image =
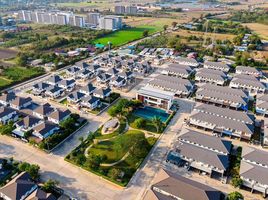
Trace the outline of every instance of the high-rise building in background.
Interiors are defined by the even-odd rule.
[[[124,14],[125,12],[125,6],[115,6],[114,8],[114,12],[117,14]]]
[[[100,29],[113,30],[118,30],[122,28],[122,17],[114,16],[104,16],[100,18]]]
[[[100,13],[88,13],[87,15],[86,22],[89,24],[97,26],[100,22],[100,17],[101,17]]]
[[[126,14],[137,14],[138,8],[135,6],[127,6],[126,9]]]

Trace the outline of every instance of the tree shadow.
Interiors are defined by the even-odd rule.
[[[10,157],[14,156],[15,152],[15,150],[13,146],[12,145],[8,145],[1,142],[0,143],[0,154],[2,154],[8,157]]]

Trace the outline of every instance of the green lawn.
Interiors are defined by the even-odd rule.
[[[91,149],[90,148],[89,154],[100,155],[102,156],[105,155],[107,156],[107,160],[106,163],[112,163],[117,161],[121,159],[129,150],[134,144],[136,140],[139,140],[139,138],[143,137],[144,133],[140,131],[131,130],[113,139],[101,142],[95,145],[95,143]]]
[[[94,41],[95,44],[100,43],[106,45],[107,45],[108,42],[110,42],[114,45],[112,46],[119,46],[135,40],[142,38],[144,30],[148,30],[150,35],[156,32],[161,30],[159,27],[155,26],[150,26],[142,25],[144,26],[139,26],[134,28],[123,30],[116,31],[103,37],[104,38],[100,38]]]

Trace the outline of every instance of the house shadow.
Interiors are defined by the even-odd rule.
[[[0,140],[0,156],[1,154],[7,156],[7,157],[11,157],[14,156],[15,152],[15,150],[13,146],[12,145],[8,145],[4,143],[3,144]]]

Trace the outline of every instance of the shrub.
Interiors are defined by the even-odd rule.
[[[146,120],[142,118],[138,118],[134,120],[136,121],[133,122],[133,126],[139,129],[140,128],[142,128],[146,126]]]
[[[227,199],[228,200],[239,200],[244,199],[243,195],[240,193],[236,191],[234,192],[232,192],[228,194]]]

